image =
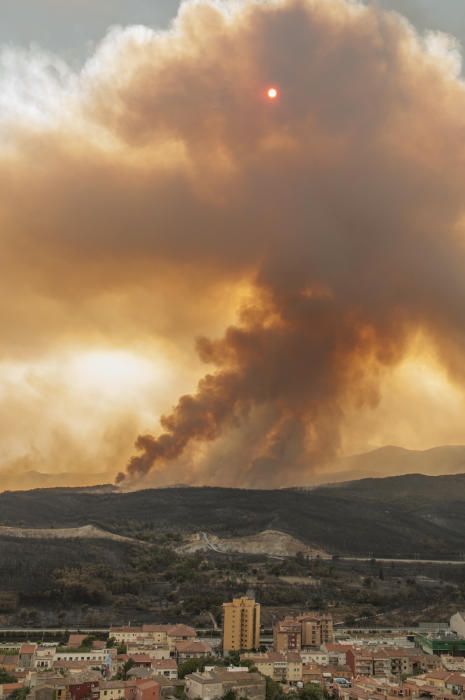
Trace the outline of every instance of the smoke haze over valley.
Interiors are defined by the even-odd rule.
[[[0,48],[0,236],[2,240],[0,394],[3,488],[43,485],[85,485],[116,479],[124,489],[177,484],[275,488],[420,470],[430,474],[463,471],[464,444],[465,256],[465,91],[458,39],[435,30],[453,31],[453,3],[439,17],[431,4],[406,3],[405,13],[416,26],[392,11],[393,3],[359,3],[342,0],[282,0],[229,3],[199,0],[161,9],[154,28],[141,2],[133,7],[143,25],[111,28],[100,42],[101,26],[132,22],[121,2],[114,22],[103,13],[84,55],[70,57],[59,44],[20,46],[27,33]],[[446,445],[440,452],[411,456],[403,451],[348,458],[391,443],[416,451]],[[268,87],[277,87],[277,100],[266,98]]]

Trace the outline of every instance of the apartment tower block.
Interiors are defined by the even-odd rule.
[[[260,606],[254,599],[244,596],[223,604],[223,648],[224,652],[237,651],[246,651],[258,649],[260,642]]]

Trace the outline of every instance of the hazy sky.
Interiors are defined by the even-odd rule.
[[[464,6],[462,0],[380,0],[379,4],[384,7],[395,10],[409,18],[419,29],[434,29],[454,34],[463,43],[465,39],[465,17]]]
[[[344,0],[250,0],[242,5],[211,0],[186,3],[170,32],[164,31],[178,12],[176,0],[2,0],[0,14],[0,453],[1,487],[26,483],[30,471],[77,474],[76,481],[108,480],[123,471],[127,483],[174,483],[275,486],[312,482],[340,455],[389,443],[420,449],[443,443],[465,443],[465,255],[465,92],[455,43],[436,35],[425,39],[424,29],[453,33],[465,41],[463,0],[381,0],[366,8]],[[380,5],[406,12],[421,37],[396,16],[378,9]],[[276,100],[266,98],[269,86],[276,86]]]
[[[153,27],[164,27],[176,13],[179,0],[2,0],[0,12],[0,43],[28,46],[32,43],[59,53],[74,62],[80,61],[91,53],[95,43],[103,37],[110,26],[116,25],[143,24]]]
[[[180,0],[2,0],[0,12],[0,43],[28,46],[32,43],[59,53],[74,63],[78,63],[91,53],[95,45],[105,34],[108,28],[113,25],[144,24],[151,27],[165,27],[176,14]],[[381,6],[398,11],[406,16],[420,29],[433,29],[452,33],[465,45],[465,14],[463,0],[374,0]]]

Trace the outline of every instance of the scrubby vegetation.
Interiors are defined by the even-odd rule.
[[[367,479],[345,485],[318,488],[310,491],[295,489],[269,491],[210,488],[185,488],[155,489],[129,493],[113,493],[74,489],[48,489],[0,494],[0,524],[35,527],[71,527],[93,524],[120,534],[171,547],[177,543],[184,533],[203,530],[224,536],[253,534],[268,528],[282,530],[308,543],[338,554],[367,554],[372,551],[375,556],[419,556],[434,558],[456,557],[461,555],[465,533],[465,475],[433,477],[412,475],[382,479]]]
[[[102,626],[128,621],[188,622],[212,630],[221,624],[221,603],[253,587],[262,606],[262,621],[266,628],[277,616],[313,608],[330,610],[337,621],[348,624],[409,623],[425,618],[441,620],[465,604],[465,566],[398,564],[381,564],[375,559],[364,562],[348,561],[339,558],[307,560],[301,553],[291,558],[279,560],[260,555],[227,555],[214,552],[187,554],[177,553],[178,535],[163,534],[148,544],[134,545],[116,542],[82,541],[69,546],[64,540],[47,540],[39,541],[0,539],[0,559],[5,563],[0,569],[0,590],[15,590],[19,592],[19,607],[2,616],[3,622],[27,626],[66,625]]]
[[[425,617],[446,620],[450,612],[465,604],[465,566],[415,564],[415,557],[442,558],[460,556],[465,529],[465,476],[431,478],[414,476],[355,482],[349,485],[313,490],[253,491],[215,488],[150,490],[126,494],[60,489],[0,494],[0,524],[36,527],[63,527],[93,524],[130,538],[132,541],[47,539],[31,540],[0,536],[0,592],[19,592],[19,605],[0,609],[0,622],[25,626],[66,625],[102,626],[129,620],[186,621],[213,630],[221,621],[221,602],[252,587],[262,605],[262,621],[267,627],[275,617],[307,608],[331,609],[337,621],[350,624],[412,622]],[[307,559],[303,554],[283,559],[262,556],[233,555],[214,552],[187,554],[179,550],[187,534],[202,530],[224,536],[253,534],[268,528],[279,529],[333,553],[333,559]],[[380,564],[376,556],[412,556],[411,564]],[[367,561],[345,561],[343,553],[362,554],[373,553]]]

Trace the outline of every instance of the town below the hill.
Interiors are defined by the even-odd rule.
[[[277,619],[270,630],[261,625],[261,606],[251,591],[222,604],[222,624],[216,636],[187,624],[129,624],[107,628],[67,632],[61,629],[2,629],[3,640],[0,646],[0,698],[12,700],[281,700],[288,696],[297,700],[392,700],[396,698],[455,700],[465,697],[465,613],[455,612],[448,622],[423,621],[412,627],[335,626],[332,614],[324,611],[307,611]]]

